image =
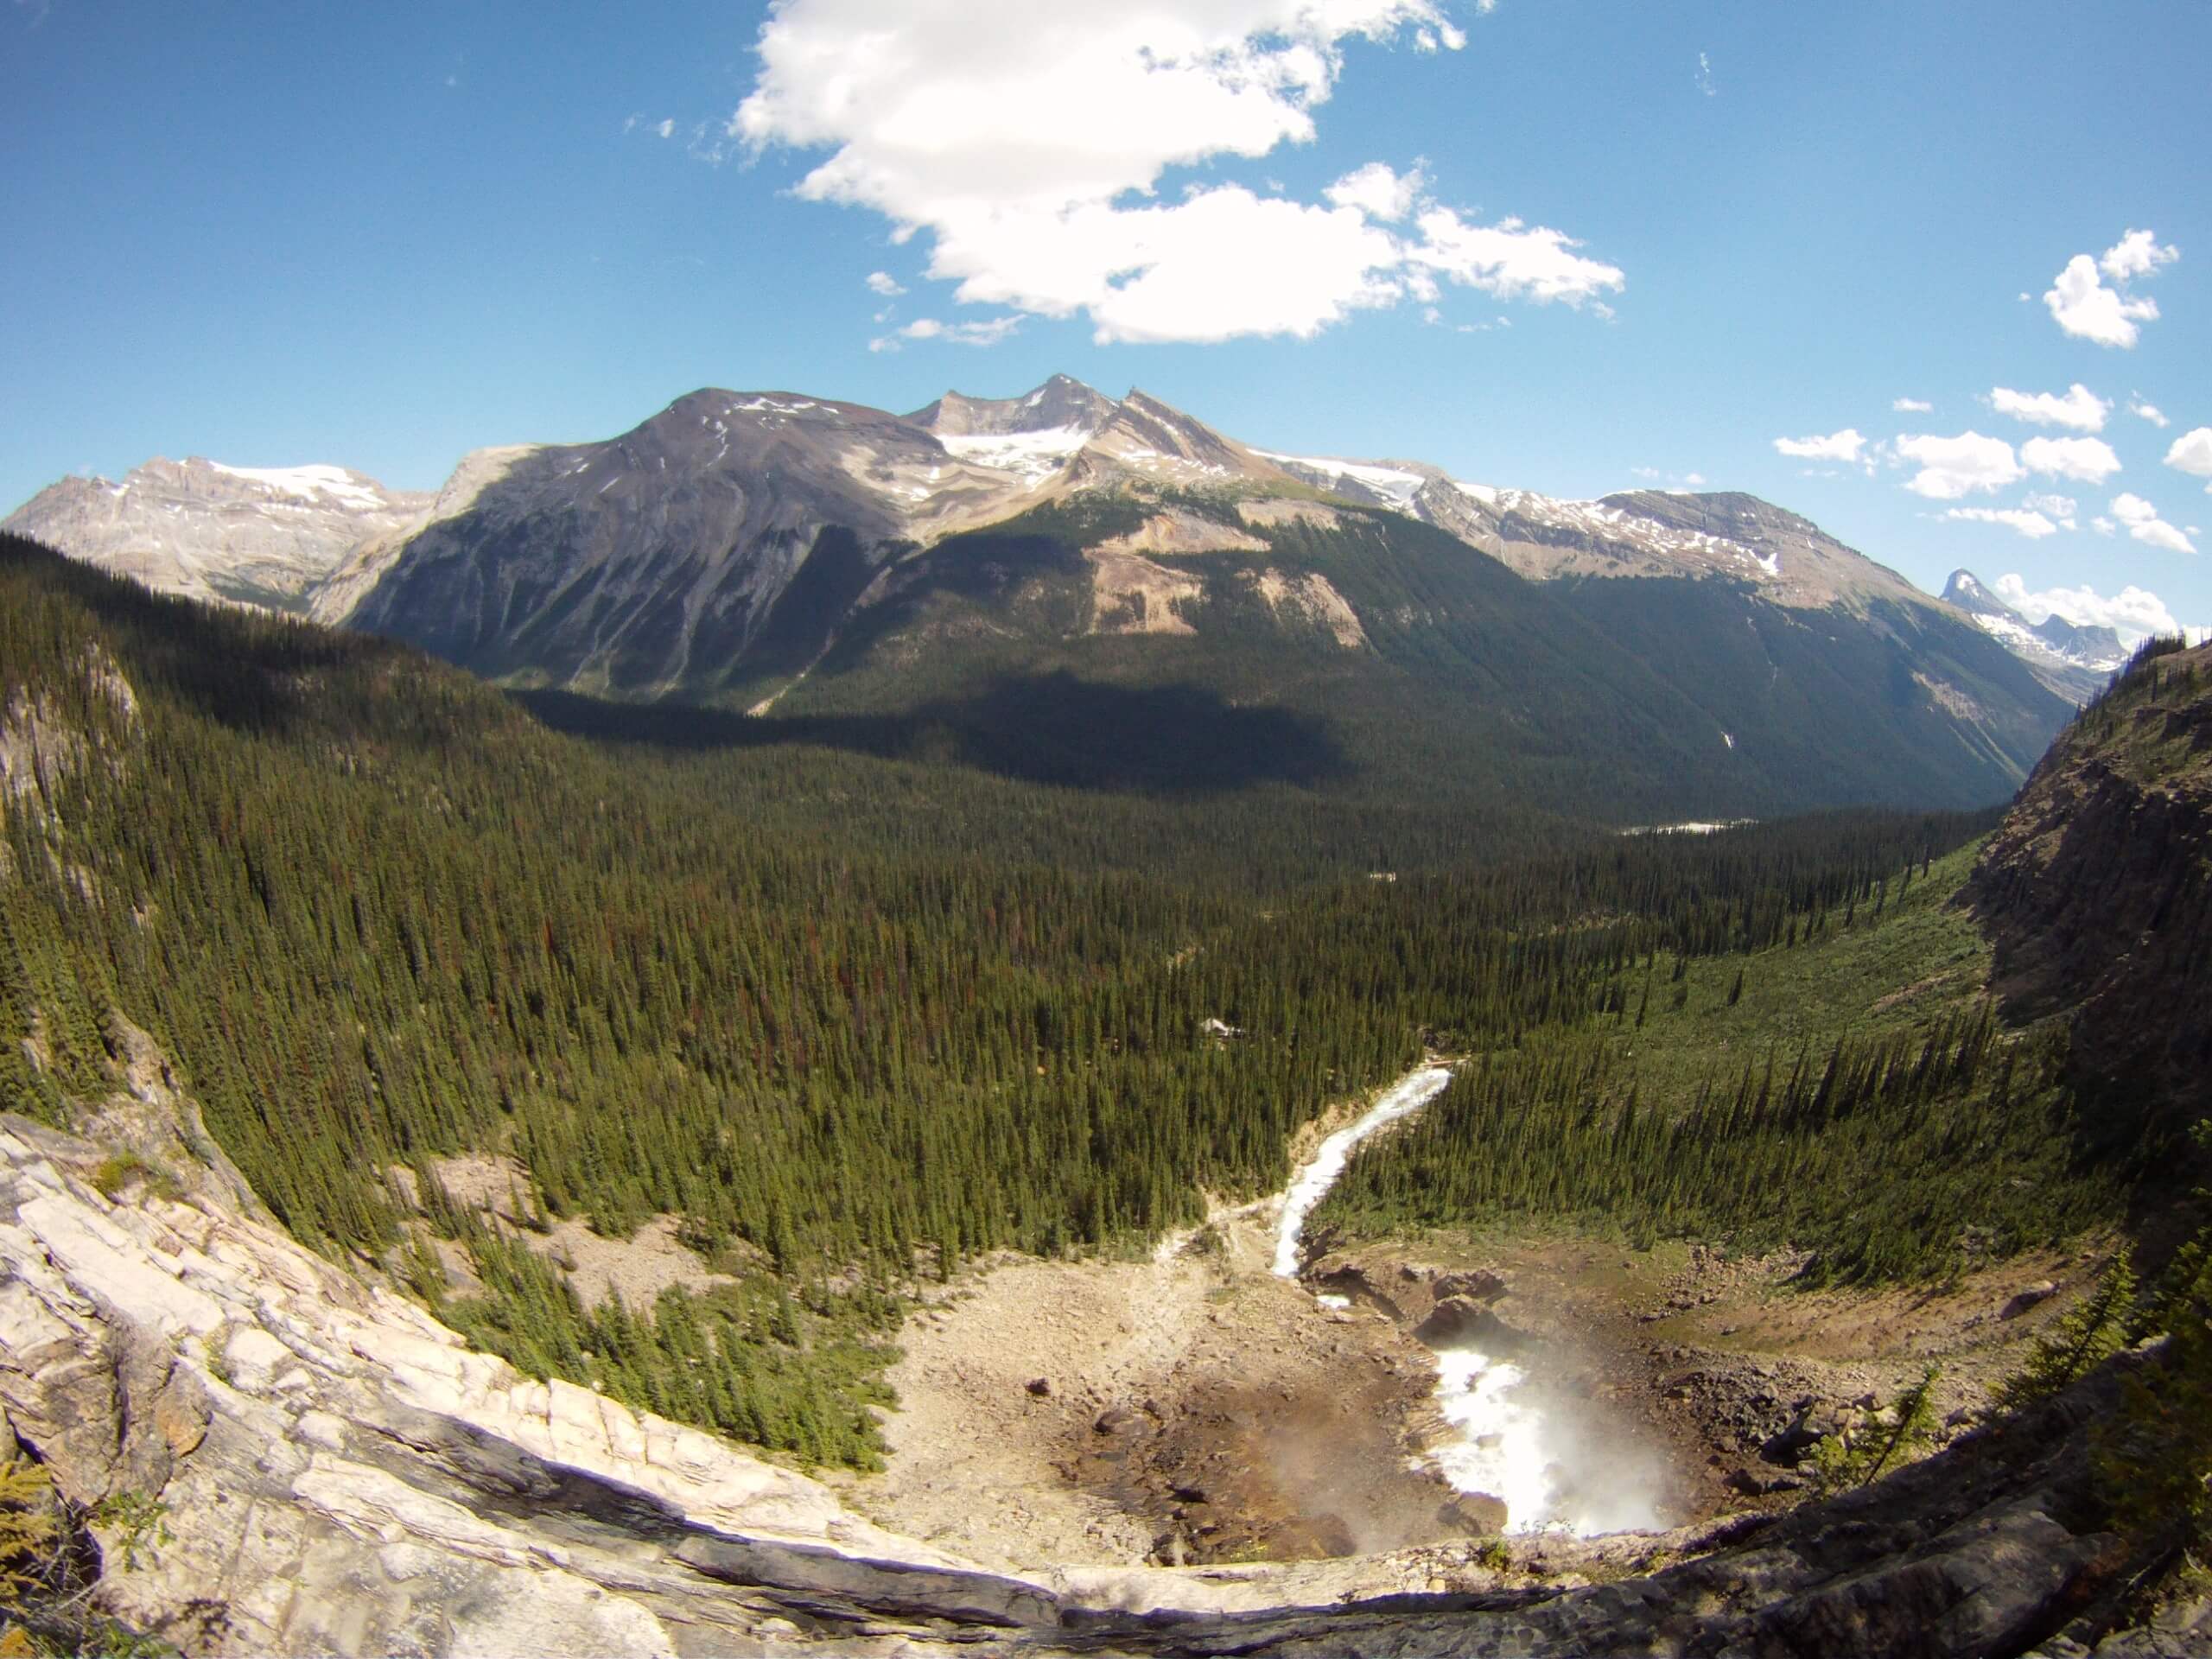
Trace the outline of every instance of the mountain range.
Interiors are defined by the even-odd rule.
[[[2025,662],[2041,681],[2058,694],[2077,702],[2092,699],[2126,663],[2130,654],[2113,629],[2105,626],[2079,626],[2055,613],[2034,625],[1964,569],[1951,573],[1942,598],[1967,614]]]
[[[1351,757],[1407,787],[1437,775],[1510,785],[1601,815],[1761,813],[1860,801],[1973,804],[2009,794],[2101,671],[2105,640],[2064,641],[1979,606],[1980,584],[1937,600],[1794,514],[1745,494],[1631,492],[1581,503],[1457,480],[1427,464],[1292,455],[1243,444],[1139,390],[1118,400],[1059,375],[1019,398],[944,397],[906,416],[795,393],[696,391],[613,440],[475,451],[434,498],[398,494],[334,467],[266,471],[153,461],[118,484],[68,479],[19,509],[6,527],[162,588],[289,609],[410,642],[512,688],[806,718],[824,741],[910,747],[926,728],[959,757],[1059,779],[1189,785],[1245,741],[1232,712],[1268,707],[1313,739],[1309,780]],[[1187,743],[1132,733],[1130,696],[1166,690]]]

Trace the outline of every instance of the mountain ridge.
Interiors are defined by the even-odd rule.
[[[1322,719],[1363,704],[1377,734],[1411,722],[1448,753],[1454,731],[1529,749],[1535,685],[1486,684],[1484,663],[1515,659],[1514,631],[1547,640],[1534,658],[1634,655],[1611,691],[1585,687],[1591,731],[1543,741],[1596,755],[1605,728],[1673,709],[1671,730],[1645,739],[1653,756],[1689,742],[1725,751],[1674,766],[1686,779],[1733,766],[1744,781],[1705,788],[1685,810],[1724,817],[1924,790],[1951,804],[1992,798],[2018,784],[2063,711],[2013,666],[2005,642],[1788,511],[1740,493],[1627,493],[1582,503],[1463,482],[1425,464],[1345,462],[1255,449],[1136,387],[1117,400],[1058,375],[1018,397],[987,400],[950,391],[908,416],[791,392],[696,390],[611,440],[476,452],[412,518],[381,524],[336,559],[304,606],[321,620],[404,639],[507,685],[785,713],[896,712],[921,705],[933,680],[969,702],[995,676],[1107,671],[1128,683],[1184,672],[1234,698],[1306,699]],[[1624,577],[1694,637],[1685,655],[1603,589]],[[1873,743],[1890,760],[1827,769],[1825,759],[1849,742]],[[1785,619],[1808,620],[1830,661],[1815,669]],[[1695,660],[1720,646],[1738,674],[1717,687]],[[1472,582],[1481,566],[1509,575],[1522,592]],[[1663,658],[1668,692],[1638,676]],[[1741,658],[1746,623],[1761,654]]]
[[[1948,577],[1942,596],[2019,657],[2053,691],[2078,703],[2094,696],[2127,661],[2129,654],[2110,626],[2075,625],[2054,612],[2039,624],[2031,624],[2018,611],[1995,594],[1970,571],[1961,567]]]

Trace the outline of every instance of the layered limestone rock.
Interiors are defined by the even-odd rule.
[[[0,1117],[0,1403],[16,1438],[47,1466],[60,1495],[80,1509],[125,1492],[159,1496],[174,1539],[126,1567],[110,1551],[101,1595],[107,1610],[194,1653],[742,1653],[803,1633],[924,1638],[934,1627],[988,1630],[1057,1621],[1057,1601],[1037,1587],[983,1573],[852,1516],[823,1485],[700,1433],[560,1382],[537,1382],[478,1352],[412,1304],[318,1257],[238,1206],[234,1175],[175,1160],[104,1197],[92,1177],[117,1185],[117,1165],[104,1147]]]

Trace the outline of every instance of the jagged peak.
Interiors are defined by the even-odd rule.
[[[1025,393],[1001,398],[978,397],[950,389],[931,404],[903,417],[907,423],[923,428],[938,436],[989,436],[1067,429],[1092,432],[1109,419],[1117,407],[1114,401],[1074,377],[1057,372]]]

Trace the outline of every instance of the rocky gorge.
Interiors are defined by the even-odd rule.
[[[270,1224],[141,1042],[120,1095],[86,1140],[9,1116],[0,1130],[0,1396],[16,1446],[43,1464],[86,1549],[105,1558],[96,1595],[103,1611],[190,1654],[605,1652],[699,1655],[779,1651],[1340,1655],[1990,1653],[2082,1653],[2063,1633],[2110,1590],[2122,1554],[2093,1522],[2082,1425],[2106,1407],[2117,1380],[2104,1375],[1999,1432],[1978,1433],[1885,1483],[1780,1516],[1751,1514],[1690,1529],[1586,1542],[1544,1535],[1503,1548],[1446,1542],[1340,1560],[1274,1565],[993,1571],[865,1520],[825,1485],[702,1434],[474,1352],[404,1297],[304,1249]],[[158,1547],[102,1520],[101,1501],[131,1494],[162,1507]],[[1426,1320],[1460,1317],[1469,1286],[1429,1281]],[[1338,1262],[1331,1282],[1360,1287],[1360,1270]]]

